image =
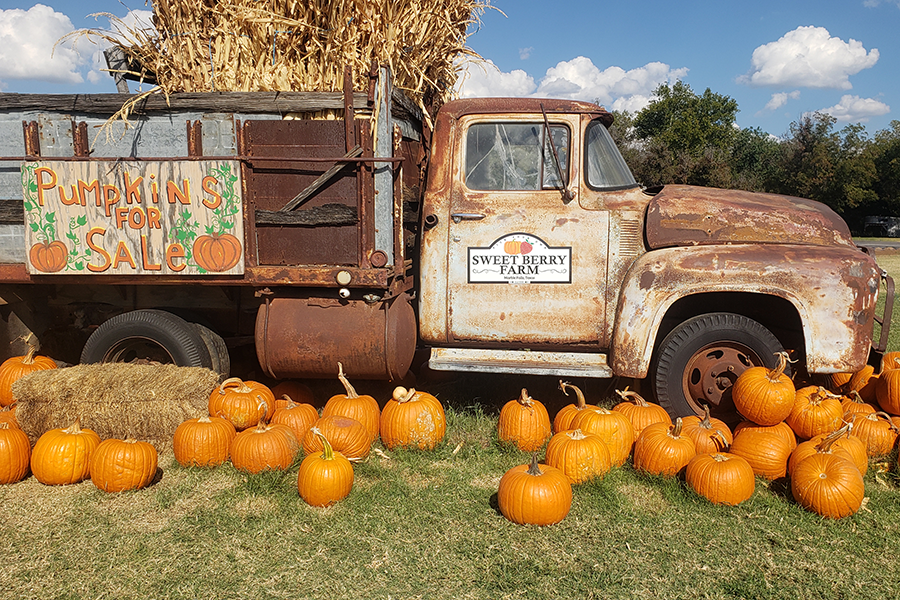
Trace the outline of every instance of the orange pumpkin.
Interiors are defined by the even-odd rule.
[[[12,385],[19,379],[35,371],[57,369],[56,363],[48,357],[35,355],[36,347],[30,344],[26,355],[12,357],[0,364],[0,407],[11,406],[15,401],[11,389]]]
[[[851,391],[841,398],[841,403],[843,411],[845,417],[849,415],[857,414],[858,413],[867,414],[876,412],[877,408],[870,403],[864,401],[857,391]]]
[[[611,463],[608,449],[600,437],[595,434],[584,434],[581,430],[575,429],[560,432],[551,437],[546,450],[546,463],[550,466],[560,469],[568,478],[571,484],[579,484],[598,477],[603,477],[610,469]]]
[[[626,388],[624,391],[614,390],[624,400],[614,406],[612,410],[621,412],[626,415],[633,424],[636,440],[647,426],[654,423],[661,423],[667,426],[672,426],[672,421],[667,411],[657,404],[650,404],[637,393]]]
[[[67,266],[68,249],[64,243],[58,240],[50,242],[39,242],[33,245],[29,252],[29,258],[32,265],[38,270],[45,273],[52,273],[59,272]]]
[[[596,410],[597,406],[588,405],[585,400],[584,395],[578,387],[566,382],[560,381],[559,385],[564,394],[568,396],[567,389],[572,389],[576,395],[576,403],[567,405],[560,409],[555,416],[553,422],[553,432],[557,433],[571,429],[571,422],[582,410]]]
[[[882,371],[877,380],[875,390],[875,397],[882,410],[892,415],[900,415],[900,368],[893,367]]]
[[[93,452],[90,465],[90,476],[93,484],[99,489],[112,493],[145,488],[157,474],[158,454],[155,447],[149,443],[129,438],[124,440],[111,438],[101,442]]]
[[[878,378],[873,365],[865,365],[861,370],[853,374],[848,385],[850,390],[858,392],[865,402],[876,402],[876,390]]]
[[[864,442],[854,435],[850,435],[853,423],[848,423],[843,427],[833,432],[826,434],[820,434],[798,445],[792,453],[788,462],[788,474],[793,475],[794,470],[799,462],[811,455],[818,453],[835,454],[848,459],[860,470],[861,474],[865,475],[868,465],[868,458]]]
[[[277,424],[268,424],[264,421],[260,421],[256,426],[240,432],[234,438],[231,448],[231,461],[236,469],[254,474],[267,470],[285,470],[292,465],[300,450],[300,446],[292,430],[288,426]]]
[[[14,483],[23,479],[28,472],[31,453],[31,446],[27,435],[20,429],[10,427],[8,423],[0,423],[0,484]]]
[[[529,465],[519,465],[508,470],[500,480],[497,499],[501,513],[510,521],[519,524],[530,524],[542,526],[558,523],[569,513],[572,501],[572,489],[568,479],[563,472],[549,465],[539,465],[535,452]]]
[[[31,455],[31,470],[36,479],[46,485],[65,485],[81,482],[89,476],[91,456],[101,442],[99,436],[91,429],[81,429],[78,419],[66,429],[59,428],[48,430],[37,440]]]
[[[322,417],[337,415],[357,420],[365,426],[370,433],[373,440],[379,439],[381,411],[377,401],[371,395],[359,395],[344,374],[342,364],[338,362],[339,369],[338,378],[347,393],[332,396],[326,403],[322,411]]]
[[[833,519],[842,518],[856,513],[861,506],[864,496],[864,484],[862,475],[852,462],[835,454],[817,453],[806,458],[798,463],[791,478],[791,490],[796,501],[804,508],[822,516]]]
[[[781,434],[772,430],[746,429],[736,434],[730,449],[732,453],[742,457],[750,464],[755,474],[770,480],[774,480],[785,476],[787,472],[787,463],[793,449]]]
[[[296,380],[284,380],[275,385],[271,390],[276,399],[276,410],[280,407],[286,405],[290,401],[300,404],[309,404],[315,406],[315,400],[314,395],[310,387]]]
[[[679,416],[672,426],[660,422],[652,423],[645,428],[635,441],[633,461],[634,467],[638,470],[653,474],[671,477],[682,471],[696,454],[696,447],[692,439],[682,434],[682,420]]]
[[[218,388],[214,389],[210,395],[208,405],[209,415],[225,418],[231,422],[237,430],[243,430],[256,425],[262,420],[270,421],[275,409],[275,399],[270,389],[263,384],[253,381],[243,381],[237,377],[224,380]]]
[[[551,425],[548,412],[543,404],[528,395],[527,390],[523,388],[519,397],[506,403],[502,408],[499,417],[498,430],[499,440],[512,443],[522,450],[530,452],[538,449],[551,437]]]
[[[5,407],[0,408],[0,423],[7,423],[10,427],[15,428],[19,428],[19,426],[15,416],[16,410],[16,404],[12,404],[12,405]]]
[[[751,497],[755,489],[755,475],[748,461],[741,457],[730,453],[717,452],[713,453],[699,453],[690,460],[685,471],[685,481],[695,492],[716,504],[735,506]]]
[[[570,426],[573,429],[579,429],[585,433],[597,434],[605,443],[609,452],[612,465],[619,466],[624,464],[631,452],[635,438],[633,424],[624,414],[618,411],[613,411],[598,407],[596,410],[582,411],[574,418]]]
[[[392,397],[386,404],[381,417],[381,434],[382,442],[388,450],[400,447],[430,450],[443,440],[446,430],[446,416],[440,401],[431,394],[401,387],[396,387],[393,392]]]
[[[718,452],[731,444],[733,440],[733,435],[727,424],[721,420],[710,416],[709,406],[704,405],[704,417],[692,416],[683,417],[682,434],[694,440],[698,454],[712,454]]]
[[[734,428],[734,436],[735,438],[745,431],[760,431],[774,433],[783,439],[788,446],[789,451],[793,451],[798,444],[795,432],[790,427],[787,423],[782,422],[772,426],[763,426],[747,421],[742,421]]]
[[[219,417],[206,416],[186,420],[177,427],[173,437],[173,449],[176,460],[183,466],[211,467],[223,464],[229,457],[231,444],[236,436],[236,429],[229,420]]]
[[[829,388],[836,393],[844,393],[849,391],[849,383],[854,373],[844,372],[841,373],[836,373],[828,375]]]
[[[275,409],[271,422],[288,426],[293,430],[298,440],[302,440],[306,433],[319,417],[317,410],[310,404],[298,404],[289,400],[287,404]]]
[[[787,353],[779,353],[779,361],[777,366],[771,370],[765,367],[751,367],[742,372],[732,386],[732,397],[737,411],[746,419],[761,425],[772,426],[782,421],[790,414],[795,398],[795,387],[793,382],[784,372],[787,365]]]
[[[373,440],[368,429],[358,421],[354,419],[337,415],[332,415],[319,418],[313,425],[329,442],[335,451],[339,452],[351,461],[358,461],[368,457]],[[306,454],[310,454],[324,450],[324,446],[318,436],[311,429],[307,431],[302,440],[302,445]]]
[[[879,411],[871,414],[857,414],[852,416],[853,433],[865,443],[868,456],[874,457],[887,455],[891,452],[898,436],[898,428],[893,422],[888,414]]]
[[[241,258],[242,248],[240,240],[232,234],[214,234],[198,236],[193,245],[192,250],[194,259],[199,266],[209,272],[224,272],[235,266]]]
[[[314,434],[319,435],[324,448],[321,453],[310,454],[305,457],[299,466],[297,485],[299,495],[309,505],[319,507],[329,506],[346,497],[352,489],[354,478],[353,468],[349,460],[340,453],[334,451],[327,439],[317,429]]]
[[[794,406],[785,421],[800,439],[809,439],[819,434],[833,432],[841,426],[843,413],[843,408],[837,395],[832,394],[820,386],[808,386],[796,391]]]

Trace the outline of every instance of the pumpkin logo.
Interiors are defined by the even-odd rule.
[[[532,251],[533,247],[528,241],[506,241],[504,244],[504,252],[509,255],[524,255],[528,254]]]
[[[229,234],[212,233],[198,237],[194,243],[192,251],[195,260],[200,267],[210,272],[224,272],[235,266],[241,258],[242,251],[241,242],[236,236]]]
[[[51,242],[39,242],[33,245],[29,252],[30,261],[33,267],[38,270],[45,273],[54,273],[63,270],[67,264],[68,249],[64,243],[58,240]]]

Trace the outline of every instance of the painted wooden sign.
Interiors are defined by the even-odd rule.
[[[46,161],[22,164],[23,193],[26,228],[26,266],[30,274],[165,275],[239,275],[243,273],[243,221],[239,163],[235,161],[115,161]]]

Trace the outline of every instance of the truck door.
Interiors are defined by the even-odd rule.
[[[581,144],[577,119],[563,120],[554,115],[547,126],[540,115],[530,120],[463,118],[455,157],[459,157],[450,202],[448,287],[448,324],[450,341],[471,342],[488,347],[540,348],[561,345],[582,345],[595,348],[602,342],[606,307],[605,290],[609,214],[604,211],[585,211],[578,203]],[[550,146],[550,136],[557,151],[555,157]],[[557,156],[563,173],[556,168]]]

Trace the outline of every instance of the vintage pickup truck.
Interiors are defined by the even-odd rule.
[[[613,115],[593,103],[547,99],[465,99],[446,103],[431,120],[392,86],[387,70],[373,70],[368,91],[336,93],[231,93],[152,95],[131,106],[130,126],[110,118],[130,97],[119,94],[78,96],[0,94],[0,295],[9,340],[33,333],[45,354],[68,363],[149,359],[229,371],[231,363],[253,354],[262,372],[275,379],[335,376],[338,360],[353,377],[395,379],[405,376],[417,350],[427,351],[430,369],[601,378],[648,378],[658,402],[674,415],[692,414],[707,405],[720,414],[731,413],[729,387],[749,365],[774,365],[776,352],[788,350],[796,368],[812,374],[858,370],[886,346],[894,284],[867,250],[856,246],[844,221],[823,204],[797,198],[676,185],[646,190],[635,181],[608,132]],[[885,312],[875,314],[879,293],[886,294]]]

